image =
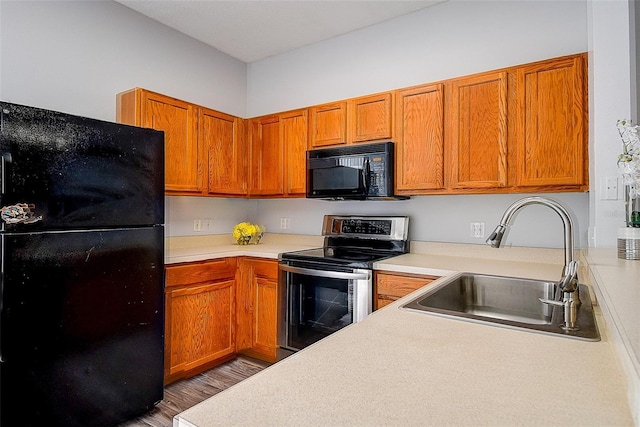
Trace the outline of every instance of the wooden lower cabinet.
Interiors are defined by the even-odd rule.
[[[256,258],[240,258],[238,271],[239,275],[237,292],[238,308],[237,333],[237,351],[248,356],[271,362],[276,362],[277,338],[277,318],[278,264],[277,260],[268,260]]]
[[[236,257],[209,261],[172,265],[166,267],[166,280],[165,295],[166,299],[165,332],[165,385],[178,379],[194,375],[204,371],[235,356],[236,308],[235,304],[236,288],[235,278],[236,272]]]
[[[399,299],[439,278],[435,276],[398,273],[393,273],[374,271],[375,295],[374,309],[378,309],[390,304]]]

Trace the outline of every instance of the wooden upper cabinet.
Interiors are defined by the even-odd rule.
[[[308,110],[304,109],[281,114],[280,119],[285,156],[284,166],[285,172],[285,195],[290,196],[298,196],[302,197],[306,195],[306,151],[308,147]]]
[[[249,195],[282,195],[284,192],[284,150],[283,141],[281,135],[281,127],[279,115],[274,115],[251,119],[250,124],[251,152],[249,174]]]
[[[377,140],[390,140],[393,135],[392,121],[393,111],[393,96],[391,92],[381,94],[353,99],[349,101],[348,109],[349,113],[348,132],[348,141],[353,143],[374,141]]]
[[[536,63],[518,67],[516,75],[517,88],[516,92],[517,102],[516,130],[517,144],[517,185],[522,187],[527,186],[581,186],[586,190],[587,180],[586,168],[587,128],[586,53]]]
[[[165,190],[168,194],[193,195],[245,196],[247,192],[247,150],[245,122],[243,119],[139,88],[135,88],[117,95],[116,120],[121,123],[157,129],[165,131]]]
[[[379,94],[351,99],[344,101],[310,107],[310,148],[318,148],[347,144],[389,140],[393,138],[393,92],[388,92]]]
[[[180,100],[137,88],[117,95],[117,122],[160,130],[165,132],[165,188],[167,192],[188,193],[200,193],[203,189],[203,165],[197,133],[198,112],[196,107]]]
[[[391,140],[395,143],[395,192],[400,195],[576,191],[588,191],[588,134],[587,54],[583,53],[531,63],[403,89],[313,106],[308,108],[245,120],[138,88],[117,95],[117,122],[154,128],[165,131],[165,187],[168,194],[234,197],[304,197],[306,190],[306,150],[311,149]]]
[[[397,91],[396,96],[396,111],[397,125],[395,145],[396,176],[395,185],[397,194],[420,194],[421,192],[442,189],[444,185],[444,107],[443,84],[435,84],[416,87]]]
[[[452,188],[490,188],[507,186],[507,72],[497,72],[482,74],[454,80],[449,84],[447,131],[450,150],[451,166],[450,184]]]
[[[247,194],[247,153],[244,121],[240,118],[209,109],[200,108],[199,123],[199,132],[200,142],[205,152],[208,172],[207,176],[208,180],[207,190],[209,194],[242,196]]]
[[[310,108],[310,135],[311,139],[310,143],[311,147],[315,148],[343,144],[347,143],[347,102],[338,102],[336,103],[326,104]]]
[[[308,109],[302,109],[279,114],[249,119],[250,149],[251,154],[249,172],[249,196],[282,197],[304,197],[306,193],[306,152],[308,145]]]

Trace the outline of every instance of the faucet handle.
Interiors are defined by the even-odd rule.
[[[565,266],[564,273],[566,276],[573,277],[577,277],[578,261],[573,260],[569,262],[567,266]]]
[[[562,277],[558,284],[560,288],[563,292],[575,292],[578,288],[578,279],[577,275],[578,261],[572,260],[569,264],[565,266]]]
[[[564,305],[565,305],[563,301],[560,301],[543,298],[538,298],[540,302],[544,303],[545,304],[556,306],[560,306],[564,307]]]

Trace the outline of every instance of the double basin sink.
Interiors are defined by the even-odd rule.
[[[600,341],[588,289],[585,285],[579,285],[580,304],[578,308],[577,329],[573,330],[563,329],[563,307],[542,303],[540,299],[554,300],[558,286],[557,282],[513,277],[466,273],[460,273],[444,281],[439,285],[402,306],[404,309],[498,326],[528,330],[534,332],[557,335],[591,341]]]

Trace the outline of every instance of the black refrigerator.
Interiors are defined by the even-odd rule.
[[[0,426],[111,426],[147,411],[163,398],[164,259],[164,132],[86,118],[0,101],[0,225]]]

